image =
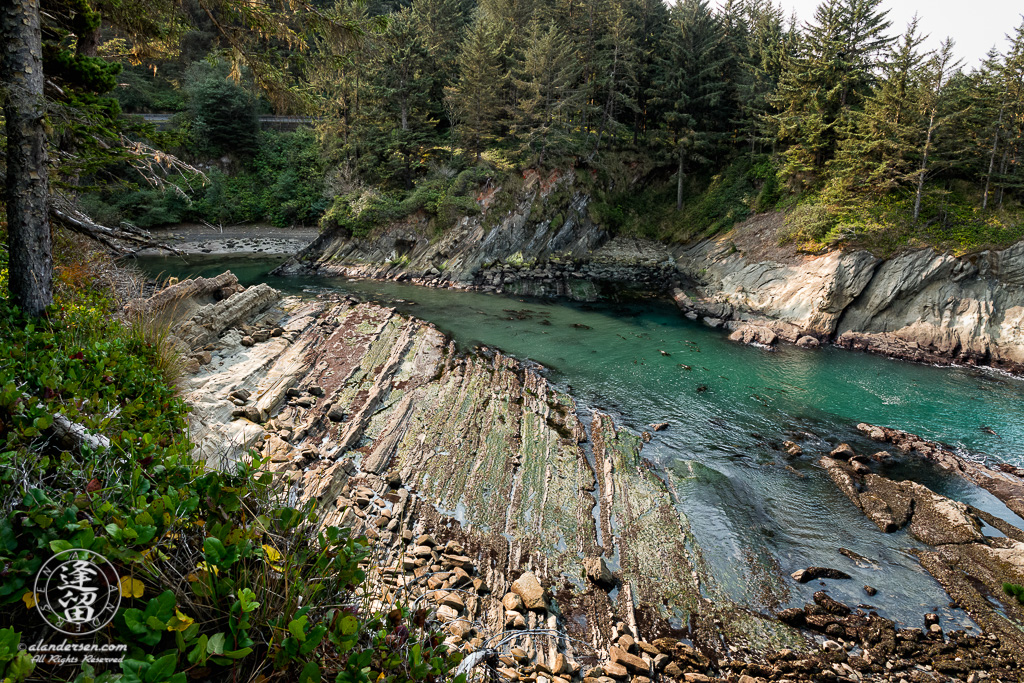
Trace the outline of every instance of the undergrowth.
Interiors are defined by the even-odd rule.
[[[1024,208],[1012,205],[986,209],[981,208],[976,198],[961,190],[953,189],[948,191],[928,193],[923,197],[919,219],[913,220],[914,196],[908,192],[895,192],[882,196],[855,196],[827,190],[822,192],[805,194],[788,214],[780,238],[781,243],[791,243],[806,251],[819,251],[830,248],[844,247],[865,249],[880,257],[890,257],[906,248],[930,247],[960,255],[991,248],[1004,248],[1024,239]]]
[[[428,612],[397,605],[374,611],[364,568],[374,548],[345,529],[321,526],[312,505],[297,508],[280,499],[279,487],[254,452],[230,471],[211,471],[192,458],[187,429],[187,408],[160,358],[163,342],[144,329],[119,322],[108,291],[61,285],[56,303],[41,318],[29,319],[7,299],[7,252],[0,250],[0,607],[0,680],[16,682],[28,679],[153,683],[219,679],[360,682],[436,681],[449,677],[461,656],[445,647],[437,624]],[[36,608],[35,577],[43,563],[58,552],[78,549],[99,553],[115,566],[122,602],[112,622],[82,642],[122,644],[128,649],[121,665],[69,665],[33,660],[23,646],[68,638],[50,627]],[[67,437],[53,427],[57,418],[75,423],[92,436],[109,439],[109,447]]]

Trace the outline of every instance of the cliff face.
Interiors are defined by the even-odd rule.
[[[750,324],[767,326],[783,338],[792,341],[806,335],[845,346],[920,361],[950,361],[987,364],[1020,372],[1024,367],[1024,242],[1002,251],[988,251],[960,258],[926,249],[910,251],[883,262],[866,252],[831,252],[818,256],[799,256],[765,247],[775,233],[770,221],[763,219],[738,226],[733,232],[685,249],[678,256],[677,269],[695,283],[688,294],[679,289],[674,296],[682,309],[725,321],[730,328]]]
[[[401,275],[446,283],[471,284],[482,268],[499,261],[521,264],[543,262],[553,258],[585,260],[592,251],[608,239],[607,233],[592,221],[588,213],[589,197],[574,189],[574,175],[571,171],[565,174],[553,173],[545,178],[530,172],[524,175],[524,186],[515,192],[511,205],[500,187],[483,190],[478,196],[479,214],[462,218],[452,227],[437,236],[424,214],[415,214],[404,220],[378,229],[364,238],[352,238],[339,231],[325,233],[299,255],[297,263],[286,266],[286,270],[312,269],[321,274],[375,277],[393,277]]]
[[[513,203],[496,201],[500,188],[479,195],[480,214],[462,219],[442,235],[433,235],[424,216],[383,227],[363,239],[332,233],[322,235],[282,271],[406,280],[422,285],[476,289],[521,295],[564,296],[580,300],[595,300],[600,283],[625,284],[672,292],[685,314],[731,330],[753,325],[794,343],[801,337],[918,361],[988,364],[1018,372],[1024,369],[1024,242],[1006,250],[956,257],[920,248],[883,261],[864,251],[836,251],[818,255],[799,255],[791,247],[778,245],[779,213],[756,216],[725,234],[690,245],[672,246],[648,240],[611,235],[591,218],[590,199],[571,172],[543,177],[529,171]],[[764,339],[764,335],[745,334],[744,339]]]

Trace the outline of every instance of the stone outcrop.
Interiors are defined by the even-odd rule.
[[[865,680],[940,660],[928,648],[941,646],[957,671],[1013,671],[1013,638],[989,620],[1002,642],[931,634],[919,641],[877,618],[816,593],[814,605],[781,613],[782,621],[735,603],[706,563],[670,488],[642,456],[644,438],[616,426],[610,416],[594,411],[584,423],[571,397],[552,388],[540,374],[494,350],[464,356],[432,325],[396,314],[394,310],[341,297],[279,299],[256,287],[192,308],[188,323],[205,331],[197,339],[208,358],[183,385],[193,409],[193,433],[201,453],[213,464],[232,461],[251,447],[260,450],[282,493],[297,501],[317,501],[323,523],[347,526],[375,542],[369,593],[362,596],[372,609],[386,609],[400,599],[430,604],[451,645],[488,662],[510,680],[555,683],[651,683],[664,677],[683,681],[836,680],[837,663],[847,664]],[[1006,542],[976,536],[976,519],[1000,523],[928,492],[850,470],[842,478],[851,497],[877,496],[896,522],[939,544],[920,555],[923,564],[972,611],[963,566],[992,568],[984,583],[1023,570],[1009,524]],[[789,599],[786,584],[754,559],[746,569],[782,603]],[[937,448],[883,428],[864,426],[870,437],[934,453]],[[844,639],[837,647],[816,651],[797,629],[808,629]],[[687,643],[658,635],[672,632],[669,618],[686,625]],[[496,633],[512,646],[488,651]],[[908,495],[915,501],[904,515],[899,501]],[[833,460],[841,468],[862,464],[854,453],[848,464]],[[872,650],[872,657],[854,653],[854,646]]]
[[[606,283],[670,292],[685,316],[740,334],[737,340],[766,345],[769,335],[810,348],[822,342],[922,362],[954,362],[991,365],[1017,372],[1024,370],[1024,242],[1007,249],[957,257],[917,248],[884,261],[864,251],[834,251],[807,256],[777,243],[782,214],[757,215],[723,235],[682,246],[614,235],[592,219],[589,196],[581,190],[574,172],[553,172],[545,178],[527,170],[523,188],[515,193],[513,203],[495,201],[502,188],[487,189],[478,196],[479,214],[464,217],[437,238],[426,216],[418,214],[357,239],[336,230],[322,235],[280,271],[395,279],[429,286],[461,288],[521,295],[562,296],[580,300],[595,300]]]
[[[1024,606],[1002,590],[1003,582],[1024,583],[1024,531],[1001,519],[941,495],[916,482],[892,480],[874,473],[858,471],[852,464],[824,456],[820,462],[841,491],[877,525],[882,532],[890,533],[906,527],[910,535],[930,548],[914,550],[922,565],[943,587],[957,604],[988,632],[997,635],[1005,648],[1017,657],[1024,656],[1024,637],[1018,624],[1024,623]],[[999,537],[982,534],[982,521],[989,521],[1003,533]],[[993,609],[993,598],[1001,603],[999,609]],[[864,424],[865,430],[877,429]]]
[[[204,345],[211,358],[184,385],[193,410],[193,434],[201,454],[213,464],[229,462],[255,447],[263,453],[283,490],[297,501],[316,500],[324,523],[345,525],[376,539],[395,571],[426,590],[452,592],[435,603],[451,624],[469,618],[477,631],[560,629],[578,640],[605,648],[618,621],[636,638],[641,625],[680,618],[693,625],[692,638],[716,648],[719,642],[800,645],[802,638],[769,616],[734,603],[706,564],[667,486],[642,460],[643,438],[616,427],[610,417],[597,412],[588,423],[581,422],[572,398],[553,389],[539,373],[498,352],[484,349],[477,355],[458,355],[453,343],[429,324],[399,315],[392,309],[339,297],[289,298],[270,302]],[[533,658],[552,668],[559,652],[578,660],[579,650],[535,642]],[[786,596],[785,583],[751,558],[751,571],[778,596]],[[469,599],[463,592],[478,579],[489,588],[488,598]],[[217,304],[220,310],[258,296],[255,287]],[[581,578],[578,587],[564,583],[565,576]],[[449,573],[451,584],[431,575]]]
[[[786,341],[797,342],[803,337],[833,341],[841,346],[922,362],[956,362],[992,365],[1020,373],[1024,364],[1024,242],[1004,250],[956,257],[929,249],[912,250],[883,261],[864,251],[834,251],[819,255],[799,255],[776,245],[780,217],[758,216],[727,233],[686,248],[675,254],[678,272],[693,285],[675,290],[673,296],[683,312],[708,321],[724,320],[728,328],[769,327]]]

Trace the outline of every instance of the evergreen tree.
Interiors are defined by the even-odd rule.
[[[571,149],[573,140],[573,120],[580,108],[582,94],[578,87],[579,69],[570,42],[555,24],[551,22],[545,30],[535,23],[532,28],[527,43],[524,62],[514,82],[520,91],[512,133],[522,140],[523,150],[536,158],[538,164],[543,165],[546,159],[566,153]]]
[[[920,165],[917,175],[913,218],[916,222],[919,217],[926,179],[948,163],[947,159],[937,158],[934,153],[936,139],[953,120],[963,112],[949,106],[951,101],[948,93],[950,80],[959,72],[960,64],[953,58],[953,40],[947,39],[928,63],[925,71],[923,97],[924,108],[923,112],[927,119]]]
[[[477,16],[464,43],[457,61],[459,72],[458,80],[446,90],[445,101],[453,119],[458,122],[460,134],[471,152],[479,160],[485,145],[491,138],[495,129],[496,121],[503,109],[502,92],[504,88],[507,74],[502,70],[502,52],[505,42],[500,40],[496,29],[486,13],[478,11]]]
[[[1022,23],[1010,37],[1011,45],[1003,61],[1001,69],[1001,79],[1007,105],[1005,110],[1003,128],[1005,140],[1002,152],[998,161],[998,168],[995,178],[998,186],[997,205],[1002,208],[1006,192],[1019,193],[1024,187],[1024,175],[1021,168],[1021,154],[1024,149],[1024,23]]]
[[[472,0],[414,0],[411,6],[412,15],[419,37],[429,56],[430,64],[427,74],[430,79],[430,91],[429,96],[435,118],[443,119],[443,107],[444,89],[452,84],[458,75],[457,60],[465,33],[472,20],[473,5]]]
[[[431,118],[431,59],[421,39],[411,12],[406,9],[392,15],[386,31],[378,38],[367,89],[375,114],[369,118],[370,125],[376,129],[376,140],[385,144],[380,150],[386,175],[391,175],[389,167],[394,159],[398,160],[405,187],[411,190],[413,177],[412,160],[414,155],[426,142],[436,120]]]
[[[774,137],[768,123],[771,112],[770,100],[776,91],[789,55],[791,37],[784,27],[782,10],[767,0],[752,0],[744,5],[747,34],[744,40],[736,46],[738,53],[737,96],[740,114],[736,124],[739,137],[747,142],[751,155],[755,152],[758,145],[772,142]]]
[[[658,85],[661,99],[664,103],[666,124],[671,138],[672,153],[677,163],[677,210],[682,208],[684,178],[689,166],[704,164],[708,162],[728,115],[723,106],[728,86],[721,79],[723,67],[728,60],[724,42],[724,31],[720,22],[710,9],[706,0],[678,0],[671,10],[671,29],[667,37],[667,50],[662,79]]]
[[[772,118],[779,140],[790,145],[784,155],[786,163],[783,172],[800,185],[810,183],[835,153],[840,140],[850,131],[852,111],[860,107],[874,80],[873,68],[875,59],[892,41],[884,34],[890,24],[885,18],[887,13],[877,10],[882,0],[825,0],[815,11],[814,20],[806,26],[797,45],[795,55],[788,64],[773,102],[779,113]]]
[[[600,107],[600,119],[594,144],[594,155],[599,150],[606,133],[614,135],[622,127],[625,116],[637,108],[636,96],[638,88],[637,74],[636,70],[638,57],[637,47],[634,41],[636,25],[624,2],[617,0],[609,4],[607,19],[608,23],[605,36],[599,45],[599,71],[595,74],[594,89],[596,97],[596,106]]]
[[[636,75],[635,104],[633,108],[633,144],[637,145],[660,120],[661,113],[657,104],[658,97],[655,84],[661,81],[661,70],[665,37],[669,24],[669,9],[662,0],[634,0],[629,6],[636,32],[633,43],[636,47],[635,71]]]
[[[885,194],[918,178],[918,155],[921,150],[926,106],[924,102],[924,59],[919,48],[925,38],[918,32],[918,20],[915,16],[900,40],[886,57],[882,78],[866,101],[863,111],[853,111],[851,133],[841,141],[837,157],[831,165],[833,174],[849,189]]]

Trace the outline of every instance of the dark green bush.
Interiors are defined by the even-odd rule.
[[[89,288],[90,274],[82,262],[61,266],[58,302],[41,319],[27,319],[6,298],[6,253],[0,251],[0,568],[0,679],[17,683],[32,674],[44,680],[67,679],[68,667],[34,663],[18,645],[48,639],[53,634],[34,607],[33,579],[44,561],[58,552],[87,548],[114,564],[120,578],[121,606],[103,637],[128,647],[118,672],[123,683],[184,683],[190,678],[255,680],[274,677],[306,683],[328,678],[345,683],[437,682],[450,673],[461,657],[448,651],[425,612],[411,613],[401,605],[384,614],[374,613],[352,593],[366,578],[361,566],[370,549],[366,540],[337,527],[321,527],[314,507],[294,508],[282,501],[272,476],[254,454],[231,471],[208,471],[192,458],[186,423],[187,408],[163,370],[162,343],[142,326],[117,323],[104,292]],[[57,413],[110,441],[110,448],[70,446],[55,436],[52,427]],[[111,674],[83,664],[80,680],[112,680]]]

